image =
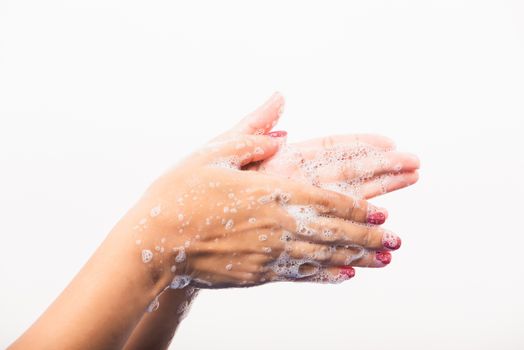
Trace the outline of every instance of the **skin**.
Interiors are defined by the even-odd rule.
[[[156,332],[158,340],[154,346],[160,348],[167,346],[175,329],[170,315],[152,314],[156,322],[149,322],[143,314],[159,294],[161,301],[180,306],[192,297],[187,295],[189,288],[219,288],[252,286],[275,281],[341,282],[354,276],[353,266],[383,266],[382,252],[398,248],[401,239],[381,227],[367,224],[380,213],[385,217],[386,213],[365,201],[279,176],[257,171],[244,170],[274,156],[282,144],[281,139],[264,135],[274,123],[266,123],[261,131],[249,116],[232,130],[222,135],[163,175],[150,186],[142,197],[115,226],[101,245],[78,274],[49,308],[10,348],[15,349],[54,349],[58,348],[77,349],[149,348],[140,344],[141,334]],[[281,273],[275,265],[283,255],[303,265],[293,273]],[[192,278],[188,288],[177,290],[179,294],[162,293],[170,285],[181,286],[179,280],[188,276]],[[305,208],[318,214],[299,221],[290,208]],[[281,95],[276,95],[261,108],[267,118]],[[333,233],[329,236],[323,235],[326,227]],[[159,326],[158,323],[170,324],[172,328]]]
[[[292,147],[301,158],[292,161],[278,153],[260,163],[251,164],[248,168],[268,174],[281,176],[297,181],[310,182],[319,186],[335,181],[352,182],[359,179],[359,175],[350,165],[352,160],[329,165],[328,169],[323,168],[306,180],[299,165],[306,161],[314,160],[318,155],[336,148],[350,151],[364,144],[383,151],[388,161],[378,164],[364,157],[363,161],[365,169],[374,175],[359,181],[360,196],[365,199],[370,199],[382,194],[391,192],[411,185],[417,182],[418,178],[417,170],[420,165],[418,158],[410,153],[396,151],[394,143],[388,138],[378,135],[359,134],[361,135],[336,135],[293,144]],[[188,296],[185,290],[175,290],[169,289],[159,297],[159,301],[162,306],[155,312],[145,313],[139,324],[133,332],[125,346],[126,349],[168,349],[181,319],[182,314],[176,311],[183,304],[190,303],[195,294]],[[281,95],[275,94],[262,106],[251,113],[234,128],[218,138],[234,135],[263,133],[282,138],[281,143],[288,133],[282,132],[270,132],[281,114],[284,101]],[[388,265],[392,258],[389,251],[380,251],[375,254],[375,261],[369,264],[370,267],[383,267]],[[326,268],[332,273],[343,273],[350,279],[356,274],[353,268],[341,266]],[[299,281],[319,282],[307,277]],[[368,251],[362,260],[371,261]],[[384,177],[389,181],[381,181]],[[317,181],[310,181],[313,177]]]

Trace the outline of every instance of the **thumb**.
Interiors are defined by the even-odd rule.
[[[271,157],[277,152],[282,143],[281,139],[286,135],[278,136],[256,135],[238,135],[237,137],[213,143],[207,145],[207,148],[212,151],[209,154],[210,158],[209,161],[229,167],[240,168],[253,162],[257,162]]]
[[[267,101],[252,112],[248,114],[234,127],[225,133],[219,136],[219,139],[223,139],[231,136],[235,134],[256,135],[260,135],[267,134],[277,123],[283,112],[285,101],[283,95],[276,91]]]

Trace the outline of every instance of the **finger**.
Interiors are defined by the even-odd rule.
[[[384,154],[393,151],[394,146],[389,139],[377,137],[374,144],[371,145],[360,141],[355,141],[355,135],[347,136],[332,136],[289,145],[281,155],[277,163],[289,163],[295,167],[301,167],[303,171],[309,172],[330,164],[339,164],[345,161],[354,161],[359,159],[368,158],[377,160],[381,160]],[[344,144],[345,139],[351,140]],[[336,140],[340,138],[340,142]]]
[[[206,149],[208,152],[208,161],[212,162],[216,165],[227,167],[239,168],[247,164],[268,158],[275,154],[281,144],[277,138],[263,135],[244,135],[221,141],[212,143],[207,145]]]
[[[308,242],[294,241],[287,244],[286,251],[290,257],[299,260],[301,259],[306,261],[313,260],[324,267],[335,266],[377,267],[383,267],[387,265],[391,262],[392,256],[389,251],[372,251],[354,246],[327,246]],[[313,269],[308,268],[310,272]]]
[[[378,268],[386,266],[391,262],[392,256],[389,251],[372,251],[364,249],[361,249],[358,254],[355,254],[355,248],[351,248],[337,247],[336,251],[329,260],[324,263],[325,265],[332,266],[344,266],[365,267]]]
[[[413,172],[389,174],[385,174],[373,177],[369,179],[358,179],[346,182],[342,181],[336,182],[326,183],[318,181],[316,183],[319,187],[351,196],[357,198],[361,198],[366,200],[413,185],[419,180],[418,172],[414,171]]]
[[[350,266],[343,266],[341,267],[326,267],[320,268],[318,272],[311,276],[295,280],[295,281],[300,282],[308,282],[328,284],[338,284],[348,280],[355,276],[355,269]]]
[[[283,97],[279,92],[275,92],[265,103],[252,112],[247,115],[233,128],[221,136],[222,137],[233,134],[239,134],[262,135],[268,133],[277,123],[283,112],[285,102]]]
[[[317,171],[318,181],[322,183],[327,183],[341,181],[348,182],[360,179],[367,179],[372,177],[389,173],[411,172],[417,170],[421,164],[418,157],[412,154],[403,152],[391,151],[393,152],[383,152],[373,155],[365,156],[359,159],[354,159],[342,161],[336,159],[325,161],[322,167],[317,167]]]
[[[285,280],[290,281],[313,275],[317,273],[321,266],[320,264],[308,258],[294,258],[295,255],[284,251],[277,258],[264,269],[268,279],[272,281]]]
[[[383,151],[395,150],[395,144],[391,139],[381,135],[369,134],[353,134],[351,135],[333,135],[309,140],[293,144],[294,147],[304,150],[306,153],[310,151],[318,151],[318,149],[329,149],[341,147],[346,148],[357,148],[363,146],[371,146],[379,149]]]
[[[307,262],[298,263],[293,261],[294,264],[279,263],[278,267],[272,267],[267,270],[266,275],[266,279],[269,281],[280,281],[303,282],[328,283],[340,283],[354,277],[355,275],[355,271],[353,267],[349,266],[325,267],[319,266],[318,264]],[[291,271],[287,267],[288,264],[292,266]]]
[[[392,258],[391,252],[387,251],[370,251],[366,250],[363,257],[353,262],[351,266],[362,267],[367,267],[378,268],[387,266],[391,262]]]
[[[307,216],[328,215],[362,223],[380,224],[384,222],[387,215],[384,209],[376,207],[364,200],[360,200],[343,194],[328,190],[321,189],[314,186],[286,180],[280,180],[285,188],[289,190],[293,194],[289,196],[288,204],[291,204],[286,208],[288,212],[297,219]]]
[[[362,198],[366,199],[370,199],[380,195],[398,190],[412,185],[416,183],[419,179],[419,175],[417,171],[402,173],[398,174],[384,175],[370,179],[359,185],[359,191]]]
[[[304,219],[297,224],[296,239],[321,244],[342,246],[349,245],[351,246],[356,245],[367,249],[378,250],[384,249],[393,250],[400,248],[401,240],[398,236],[390,231],[375,225],[365,225],[337,218],[317,217],[309,221]]]
[[[332,246],[321,244],[316,244],[311,242],[299,241],[291,241],[286,246],[286,251],[289,256],[295,259],[301,259],[307,261],[314,261],[323,266],[348,266],[352,264],[352,262],[360,259],[364,256],[365,250],[362,248],[357,246],[351,247],[352,246],[342,247]]]
[[[336,246],[331,246],[319,244],[303,241],[291,241],[286,244],[285,250],[289,257],[293,259],[307,261],[314,261],[320,264],[322,264],[332,258],[332,257],[336,250]]]

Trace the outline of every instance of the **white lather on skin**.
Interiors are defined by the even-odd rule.
[[[244,230],[247,226],[234,215],[243,210],[255,210],[265,205],[280,205],[296,222],[296,234],[307,240],[307,236],[320,235],[327,239],[334,233],[329,230],[317,231],[311,227],[313,222],[322,217],[312,205],[290,205],[291,194],[278,189],[268,194],[260,195],[257,188],[244,188],[238,193],[234,193],[234,186],[212,180],[199,183],[196,177],[187,180],[192,181],[189,192],[181,195],[176,199],[179,211],[173,215],[181,223],[178,233],[183,234],[194,227],[190,222],[195,213],[188,210],[194,201],[203,201],[208,191],[222,191],[221,187],[228,186],[233,188],[224,187],[228,197],[216,203],[216,212],[203,219],[195,233],[203,232],[211,226],[220,223],[225,231],[224,237],[238,230]],[[328,150],[307,150],[315,153],[305,160],[299,149],[292,146],[282,146],[278,152],[272,159],[276,162],[282,162],[282,169],[293,167],[299,170],[300,176],[298,181],[358,198],[362,198],[361,185],[374,178],[385,193],[391,173],[379,176],[366,169],[383,168],[387,163],[384,150],[361,144],[351,149],[340,147],[333,147]],[[337,283],[347,279],[340,276],[332,276],[317,262],[327,258],[325,254],[332,254],[338,249],[354,248],[357,252],[347,257],[345,264],[349,265],[366,254],[366,249],[358,245],[348,245],[303,255],[299,258],[292,258],[287,249],[295,243],[295,234],[283,231],[279,237],[285,247],[278,257],[265,267],[274,272],[278,280],[300,279],[307,277],[318,282]],[[252,156],[249,152],[244,152],[244,148],[253,146],[240,141],[234,147],[244,153],[237,156],[222,157],[210,163],[211,167],[219,167],[238,171],[242,160]],[[183,288],[192,283],[212,287],[212,283],[197,276],[193,279],[188,275],[175,275],[168,288],[178,289]],[[186,240],[183,245],[172,248],[167,246],[165,251],[173,251],[175,264],[168,267],[173,274],[184,270],[175,265],[187,261],[186,250],[189,246],[191,240]],[[258,251],[268,255],[274,254],[275,247],[270,244],[273,231],[262,231],[255,237]],[[334,181],[330,183],[319,182],[319,175],[327,167],[337,173],[350,172],[355,178],[350,181]],[[142,262],[147,263],[159,258],[164,251],[164,244],[168,241],[164,239],[158,244],[152,244],[151,248],[155,253],[148,249],[141,249]],[[141,219],[136,227],[138,232],[146,235],[148,220],[153,223],[155,218],[167,209],[158,204],[150,209],[148,218]],[[222,273],[243,271],[239,261],[231,261],[221,267]],[[136,245],[144,245],[147,236],[135,237]],[[251,226],[262,224],[253,216],[246,220]],[[264,149],[257,146],[251,151],[256,155],[263,155]],[[212,151],[218,149],[223,143],[220,142],[206,146]],[[153,310],[158,308],[158,298],[147,308]],[[401,164],[394,167],[395,171],[401,172]],[[258,169],[263,171],[264,163]],[[394,239],[386,236],[388,242]],[[246,193],[252,196],[245,198]],[[215,242],[222,238],[216,237]]]
[[[326,150],[304,150],[304,152],[312,152],[315,154],[310,158],[304,159],[301,149],[292,145],[286,145],[280,148],[276,155],[269,161],[284,169],[289,168],[300,169],[300,176],[296,180],[323,188],[362,199],[361,187],[364,182],[374,177],[374,172],[367,169],[381,168],[389,164],[385,156],[388,150],[376,148],[366,144],[357,143],[355,146],[349,149],[342,146],[335,146]],[[352,172],[353,176],[351,181],[340,181],[328,183],[319,182],[318,177],[322,170],[327,167],[333,168],[333,172],[342,174]],[[394,174],[387,174],[384,176],[389,177],[401,171],[401,165],[397,165],[394,170]],[[263,162],[259,169],[264,171],[265,166]]]
[[[161,207],[162,206],[158,205],[154,207],[150,210],[150,215],[151,217],[155,217],[159,215],[161,211]]]
[[[141,252],[142,261],[145,263],[149,263],[153,258],[153,254],[151,250],[145,249]]]
[[[170,288],[173,289],[181,289],[187,286],[191,281],[192,280],[190,276],[186,275],[178,275],[174,277],[170,285]]]

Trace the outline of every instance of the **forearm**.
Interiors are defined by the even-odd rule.
[[[142,263],[129,233],[136,218],[133,214],[129,214],[120,221],[86,264],[69,285],[46,311],[10,348],[15,349],[88,349],[112,349],[122,347],[127,338],[139,321],[149,303],[169,282],[156,279],[147,266]]]
[[[125,345],[124,349],[128,350],[137,349],[152,349],[156,350],[163,349],[167,349],[183,317],[186,308],[189,304],[194,295],[192,287],[179,290],[167,289],[159,298],[159,309],[150,313],[146,312],[133,332]]]

